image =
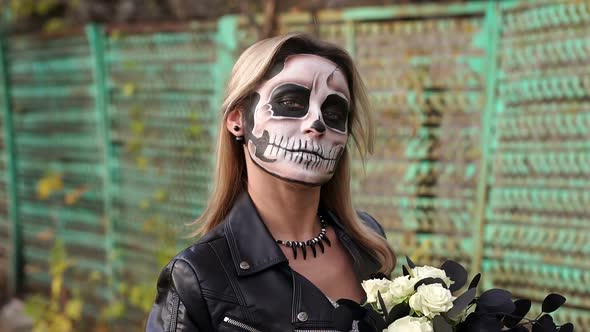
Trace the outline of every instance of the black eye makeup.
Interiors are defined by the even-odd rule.
[[[273,92],[270,99],[270,104],[272,108],[274,116],[278,116],[298,118],[304,117],[307,114],[309,106],[309,102],[311,91],[304,87],[294,84],[286,84],[276,88]]]
[[[327,126],[343,132],[346,131],[346,128],[348,116],[348,102],[343,98],[334,94],[330,94],[325,100],[321,107],[322,117]]]

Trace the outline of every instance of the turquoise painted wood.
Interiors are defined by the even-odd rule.
[[[494,71],[494,49],[488,44],[489,38],[497,34],[498,26],[493,24],[498,16],[494,2],[480,2],[467,5],[450,6],[444,5],[382,7],[355,9],[321,14],[317,16],[319,36],[346,47],[354,57],[367,86],[377,126],[376,153],[367,162],[365,176],[360,161],[355,159],[353,170],[353,187],[354,197],[359,208],[369,211],[390,230],[390,241],[401,256],[414,253],[416,260],[426,264],[440,264],[445,258],[452,258],[469,266],[473,262],[477,267],[478,230],[483,227],[483,207],[486,199],[484,186],[478,187],[481,179],[485,179],[486,150],[490,137],[481,134],[485,131],[486,116],[492,109],[494,94],[494,81],[488,79]],[[308,15],[285,17],[280,26],[281,33],[296,30],[314,32],[313,18]]]
[[[588,159],[589,147],[590,90],[588,50],[590,25],[590,8],[586,2],[542,1],[532,7],[525,2],[504,4],[501,8],[501,28],[498,49],[499,77],[496,85],[495,130],[491,144],[491,171],[487,182],[489,193],[485,208],[485,222],[482,247],[483,271],[489,285],[497,285],[511,289],[515,296],[534,299],[538,307],[545,294],[551,290],[567,296],[567,309],[558,314],[558,320],[575,322],[576,329],[585,330],[590,329],[590,272],[587,242],[590,238],[589,217],[590,189]]]
[[[106,93],[109,97],[106,106],[110,121],[108,130],[113,153],[112,166],[114,173],[111,190],[112,206],[113,273],[116,289],[125,289],[138,285],[143,289],[152,290],[161,268],[180,250],[196,239],[188,237],[197,227],[188,225],[201,213],[207,198],[213,162],[213,144],[217,128],[216,122],[227,77],[235,60],[236,22],[235,17],[224,17],[215,24],[193,24],[189,31],[148,34],[122,30],[108,30],[104,36],[105,46]],[[139,322],[145,318],[145,313],[137,309],[137,304],[128,300],[128,294],[122,292],[116,295],[119,301],[127,301],[132,309],[125,314],[124,320]]]
[[[90,45],[85,35],[79,35],[50,39],[33,36],[10,37],[6,54],[8,62],[12,121],[14,137],[17,186],[14,198],[18,203],[18,218],[15,222],[22,237],[22,246],[18,248],[23,261],[24,278],[19,280],[26,292],[46,292],[49,284],[49,252],[57,240],[64,243],[68,257],[72,262],[72,267],[66,272],[64,286],[70,293],[79,290],[88,303],[87,311],[106,305],[108,301],[108,292],[103,292],[108,274],[104,201],[103,167],[105,163],[101,152],[103,145],[97,133],[96,93],[93,88],[95,82]],[[90,275],[95,275],[97,282],[89,283]]]

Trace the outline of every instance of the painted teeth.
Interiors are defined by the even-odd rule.
[[[323,171],[332,173],[336,165],[336,159],[342,151],[344,147],[331,147],[327,152],[324,147],[311,141],[306,141],[294,138],[286,138],[283,136],[278,135],[273,138],[267,146],[264,155],[277,157],[283,152],[282,158],[303,165],[307,169],[322,169]],[[305,151],[297,151],[303,148]]]

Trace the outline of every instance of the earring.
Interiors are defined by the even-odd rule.
[[[243,143],[244,137],[245,136],[235,136],[235,140],[240,143]],[[241,128],[237,125],[236,125],[233,127],[234,131],[239,131],[240,129]]]

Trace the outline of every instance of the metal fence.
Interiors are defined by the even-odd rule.
[[[284,15],[279,18],[279,31],[306,31],[344,46],[355,59],[368,88],[378,126],[376,152],[367,163],[365,175],[358,159],[353,165],[353,189],[357,206],[378,218],[389,232],[389,240],[400,256],[409,254],[422,264],[438,264],[448,257],[464,263],[474,272],[482,270],[486,287],[497,285],[512,290],[516,297],[528,297],[538,302],[551,290],[565,295],[569,301],[558,319],[575,323],[581,330],[590,327],[590,246],[590,180],[590,101],[590,4],[586,2],[546,1],[482,1],[448,5],[424,5],[353,9]],[[239,52],[256,40],[255,34],[245,17],[228,16],[214,22],[145,26],[93,26],[67,37],[7,36],[2,51],[2,166],[0,228],[0,264],[15,288],[18,283],[30,292],[48,288],[48,251],[56,239],[63,241],[76,266],[68,276],[69,287],[85,287],[91,274],[95,287],[88,290],[89,312],[115,301],[131,302],[125,320],[140,321],[154,292],[154,281],[160,268],[176,251],[189,244],[187,224],[199,215],[208,192],[217,116],[225,81]]]

